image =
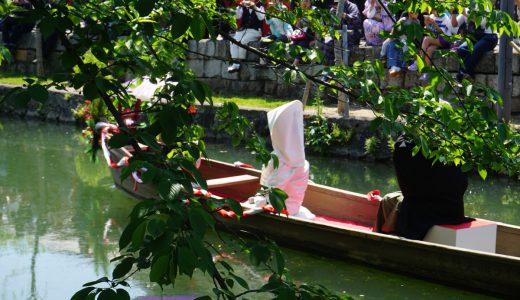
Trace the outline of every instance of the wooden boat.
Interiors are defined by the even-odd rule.
[[[316,184],[310,183],[307,190],[303,204],[319,217],[313,220],[309,220],[268,213],[263,213],[238,220],[218,216],[224,223],[233,228],[264,234],[284,245],[293,247],[300,250],[306,250],[342,259],[355,260],[377,267],[480,292],[508,297],[520,297],[520,227],[497,222],[496,253],[491,253],[467,249],[372,232],[378,206],[378,201],[368,201],[365,195]],[[208,190],[214,194],[228,195],[236,199],[246,199],[259,189],[260,171],[213,160],[204,160],[200,168],[203,175],[208,181]],[[118,187],[137,198],[148,198],[157,196],[153,187],[140,185],[134,192],[134,184],[130,179],[120,182],[120,170],[112,169],[115,182]],[[111,150],[115,160],[124,155],[131,155],[124,149]]]

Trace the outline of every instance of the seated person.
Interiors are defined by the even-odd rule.
[[[261,36],[262,21],[265,19],[265,11],[262,5],[256,3],[256,0],[243,0],[237,8],[236,16],[239,26],[233,38],[242,44],[247,44],[250,42],[259,40]],[[234,62],[228,69],[230,73],[239,71],[241,67],[241,61],[246,58],[246,50],[231,42],[230,47],[231,58],[232,58]]]
[[[463,42],[457,49],[458,56],[463,60],[463,64],[460,68],[456,77],[457,81],[461,82],[465,75],[469,75],[473,80],[475,76],[475,67],[486,53],[493,50],[498,45],[498,36],[490,28],[486,27],[486,20],[484,17],[479,25],[475,24],[475,22],[464,19],[467,23],[466,30],[469,33],[473,43],[473,51],[471,51],[467,42]],[[463,24],[458,23],[458,26],[462,26]]]
[[[455,14],[443,13],[439,15],[436,11],[433,11],[431,15],[424,16],[424,23],[426,28],[433,32],[434,36],[424,36],[421,47],[421,55],[424,56],[426,65],[431,67],[431,60],[433,57],[435,50],[440,49],[450,49],[450,43],[442,36],[452,36],[458,29],[457,17]],[[417,71],[417,65],[415,61],[408,69],[412,71]],[[428,74],[426,73],[419,78],[422,80],[428,80]]]
[[[295,28],[297,28],[293,33],[291,37],[292,43],[303,48],[309,49],[315,42],[315,38],[314,34],[309,26],[309,21],[307,17],[303,17],[303,18],[297,21]],[[301,0],[300,5],[303,10],[309,10],[313,9],[312,5],[311,0]],[[297,66],[301,64],[302,56],[298,54],[293,61],[293,65]],[[295,37],[297,32],[302,33],[301,37]]]
[[[345,0],[343,14],[341,18],[341,29],[345,25],[347,25],[347,29],[353,31],[348,33],[348,47],[350,51],[353,47],[358,46],[362,35],[363,24],[359,10],[356,4],[348,0]]]
[[[289,39],[293,32],[292,26],[286,22],[278,18],[274,17],[270,17],[266,19],[266,22],[269,26],[271,33],[268,37],[268,39],[275,41],[289,42]],[[274,10],[278,12],[286,11],[287,7],[278,0],[274,0],[269,4],[270,10]]]
[[[383,7],[379,3],[379,1],[375,0],[367,0],[365,3],[365,8],[362,13],[367,17],[363,22],[363,27],[366,41],[367,45],[376,46],[382,45],[383,41],[379,36],[380,31],[390,31],[393,26],[392,20]]]
[[[261,39],[261,43],[260,47],[263,49],[266,49],[270,42],[279,41],[286,43],[290,41],[289,40],[293,32],[292,26],[286,22],[278,18],[274,17],[266,18],[266,22],[269,27],[270,31],[270,35],[266,37]],[[269,3],[269,11],[280,12],[288,8],[278,0],[274,0]],[[265,65],[266,63],[265,59],[260,58],[260,65]]]
[[[274,167],[274,163],[272,159],[269,161],[268,165],[263,168],[260,181],[261,185],[278,188],[286,192],[288,196],[285,202],[287,210],[289,215],[308,219],[312,219],[316,216],[302,205],[309,178],[309,165],[305,157],[303,125],[303,104],[298,100],[294,100],[268,112],[267,116],[273,150],[273,152],[278,158],[279,163],[277,168]]]
[[[396,38],[387,38],[383,44],[381,51],[381,57],[386,59],[386,67],[389,71],[389,76],[394,77],[399,76],[401,69],[405,67],[407,63],[404,59],[403,51],[404,52],[408,50],[405,44],[403,47],[398,47]],[[413,12],[404,12],[401,18],[397,21],[396,25],[399,24],[403,26],[410,26],[414,23],[420,25],[418,18],[418,14]],[[402,35],[400,39],[403,45],[406,40],[406,36]]]
[[[398,182],[404,198],[399,208],[395,233],[400,236],[412,239],[422,239],[433,225],[460,224],[473,220],[465,217],[463,198],[468,185],[468,178],[467,173],[463,173],[459,167],[442,165],[439,161],[432,165],[433,161],[424,157],[420,152],[413,156],[412,151],[415,144],[402,135],[396,141],[393,155],[394,165]]]

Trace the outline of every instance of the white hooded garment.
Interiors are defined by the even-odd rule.
[[[278,168],[274,168],[272,160],[263,168],[260,181],[262,185],[281,189],[287,193],[288,197],[285,203],[288,211],[289,215],[310,218],[315,218],[307,209],[301,206],[303,201],[308,182],[309,174],[309,164],[305,158],[303,124],[303,105],[298,99],[279,107],[268,112],[267,116],[273,149],[273,153],[279,158],[279,164]]]

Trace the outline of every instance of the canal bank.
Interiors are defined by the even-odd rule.
[[[335,107],[322,106],[320,115],[324,116],[329,122],[338,124],[339,128],[349,133],[350,139],[343,145],[330,147],[327,153],[336,157],[340,157],[383,161],[391,159],[391,153],[383,137],[376,150],[370,153],[366,153],[365,146],[367,139],[376,136],[380,138],[381,134],[370,129],[370,123],[374,117],[372,111],[357,105],[351,105],[349,118],[345,118],[339,115]],[[83,96],[75,91],[64,91],[50,90],[48,99],[44,104],[34,100],[29,101],[27,107],[19,107],[8,101],[0,104],[0,114],[7,116],[61,123],[77,123],[72,111],[84,100]],[[206,141],[220,143],[230,142],[230,137],[224,133],[219,133],[214,130],[215,113],[220,106],[211,107],[206,105],[199,108],[197,115],[198,121],[206,130]],[[268,138],[269,134],[267,123],[267,113],[269,109],[246,107],[240,107],[241,114],[251,120],[253,128],[263,137]],[[306,108],[304,117],[307,124],[318,114],[315,108]],[[21,87],[14,85],[0,84],[0,95],[4,95],[13,89]]]

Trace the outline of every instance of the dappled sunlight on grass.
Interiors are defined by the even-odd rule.
[[[0,84],[4,84],[21,85],[27,84],[26,80],[24,79],[28,78],[42,83],[46,83],[50,82],[50,80],[46,78],[39,78],[35,76],[26,76],[21,74],[11,73],[0,73]]]

